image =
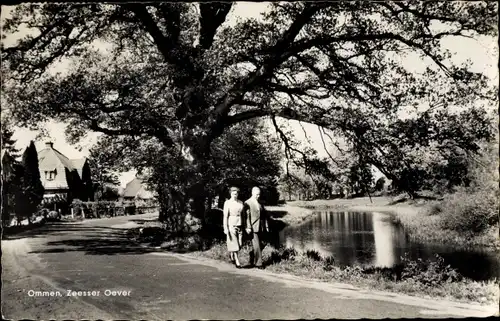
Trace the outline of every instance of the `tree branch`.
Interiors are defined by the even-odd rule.
[[[279,127],[274,116],[271,117],[273,125],[279,136],[285,145],[285,153],[287,160],[290,159],[290,150],[301,155],[303,160],[303,164],[298,163],[293,157],[292,160],[296,166],[300,167],[303,166],[305,171],[306,175],[308,175],[316,186],[319,185],[313,176],[310,170],[310,166],[308,166],[309,162],[306,153],[294,147],[292,147],[286,135]],[[289,172],[287,163],[287,174]]]
[[[321,139],[324,149],[329,157],[336,165],[340,167],[341,165],[340,163],[335,160],[328,150],[323,136],[322,128],[319,126],[318,125],[318,130],[320,134]]]
[[[181,50],[171,38],[164,35],[151,15],[148,11],[146,5],[140,4],[126,4],[125,6],[137,16],[153,39],[158,49],[167,61],[173,64],[179,68],[183,67],[186,69],[194,69],[189,59],[186,59],[185,54],[181,54]]]
[[[234,86],[229,92],[230,92],[216,108],[216,113],[222,117],[228,114],[230,108],[234,105],[236,101],[242,98],[246,92],[250,90],[264,79],[269,77],[277,66],[287,59],[289,57],[283,56],[283,52],[291,45],[303,27],[312,17],[316,13],[326,5],[324,4],[315,4],[307,1],[303,10],[296,18],[284,33],[280,40],[277,41],[276,44],[266,51],[268,56],[264,61],[263,65],[245,79]]]
[[[322,36],[310,39],[305,39],[294,43],[290,48],[283,56],[284,57],[288,58],[306,50],[316,47],[327,45],[331,43],[338,42],[374,41],[377,40],[395,40],[405,44],[410,47],[422,50],[430,58],[444,71],[448,74],[449,72],[446,66],[441,63],[437,57],[425,49],[423,45],[393,33],[387,32],[386,33],[374,34],[343,35],[339,36]],[[450,33],[442,32],[438,37],[434,36],[431,38],[436,39],[442,38],[447,35],[458,35],[455,33]]]
[[[163,18],[172,43],[177,44],[179,39],[180,33],[180,14],[178,10],[174,6],[177,4],[167,3],[160,3],[155,6],[160,12]]]
[[[205,50],[210,48],[213,42],[216,32],[219,27],[225,20],[227,15],[232,7],[232,3],[227,3],[222,2],[218,3],[199,3],[200,13],[200,38],[199,45]]]

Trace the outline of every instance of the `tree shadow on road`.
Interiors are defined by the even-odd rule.
[[[32,253],[55,253],[79,251],[85,252],[86,255],[103,255],[132,254],[142,254],[154,252],[154,249],[144,247],[123,237],[116,237],[110,236],[113,238],[102,239],[104,238],[88,238],[74,239],[50,242],[46,244],[51,248],[29,252]]]
[[[86,233],[76,238],[67,239],[58,241],[51,241],[47,242],[44,249],[36,250],[29,253],[56,253],[80,251],[85,253],[87,255],[105,255],[128,254],[142,254],[154,252],[155,249],[145,247],[130,239],[124,230],[109,228],[92,228],[84,230]]]
[[[81,224],[76,223],[60,222],[54,222],[52,223],[46,223],[45,225],[37,227],[38,228],[28,229],[19,233],[12,234],[7,232],[2,234],[2,240],[15,240],[19,239],[30,238],[45,237],[49,235],[55,235],[56,233],[63,234],[70,234],[81,231],[88,231],[92,229]]]
[[[147,253],[155,251],[154,249],[143,247],[131,238],[127,229],[77,223],[59,222],[47,224],[40,228],[13,235],[4,235],[2,240],[7,242],[12,240],[25,239],[29,240],[39,238],[47,238],[47,242],[38,242],[33,243],[33,251],[29,253],[57,253],[81,251],[89,255],[141,254]]]

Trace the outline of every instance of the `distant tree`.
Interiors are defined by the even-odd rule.
[[[21,190],[22,200],[18,202],[20,212],[16,213],[20,217],[26,217],[30,219],[32,215],[36,212],[38,207],[43,199],[44,192],[44,188],[41,182],[38,161],[38,155],[33,141],[31,141],[29,146],[26,149],[22,156],[22,173]]]
[[[90,154],[88,161],[91,180],[93,183],[93,190],[94,198],[98,200],[102,198],[106,198],[105,194],[109,192],[106,186],[111,185],[119,186],[120,183],[117,175],[113,170],[120,162],[112,157],[121,157],[115,153],[115,148],[110,144],[111,140],[101,140],[97,145],[90,149]],[[126,156],[122,156],[122,158],[127,158]]]
[[[282,174],[279,181],[282,187],[284,194],[288,196],[288,200],[296,199],[301,200],[310,200],[319,197],[327,197],[330,187],[330,182],[324,177],[319,174],[315,173],[313,168],[309,168],[310,172],[306,172],[303,168],[295,166],[288,166],[287,171]]]
[[[107,185],[106,184],[102,190],[102,193],[100,193],[98,198],[99,200],[110,201],[115,201],[119,199],[120,198],[119,189],[117,186]]]
[[[13,131],[8,124],[2,123],[1,134],[1,146],[2,150],[6,150],[10,155],[12,158],[16,159],[20,156],[19,152],[21,151],[15,147],[16,139],[15,141],[12,137],[14,133]]]
[[[383,191],[386,181],[385,177],[381,177],[377,179],[375,183],[374,190],[379,192],[382,191]]]
[[[349,168],[348,177],[349,186],[351,191],[351,195],[363,195],[368,194],[371,188],[373,181],[373,176],[370,164],[364,163],[361,160]]]
[[[440,186],[448,189],[466,182],[467,176],[467,158],[479,154],[481,150],[481,142],[492,140],[494,136],[493,118],[483,108],[469,108],[456,112],[436,107],[429,110],[417,113],[414,117],[402,120],[398,120],[391,124],[381,124],[374,128],[367,124],[365,130],[353,139],[355,152],[367,162],[377,167],[387,178],[391,180],[396,191],[408,193],[411,198],[417,197],[420,190],[433,186]]]
[[[469,167],[467,173],[468,187],[470,191],[484,190],[495,194],[498,200],[500,200],[500,191],[499,154],[499,129],[496,125],[494,128],[495,135],[492,140],[482,143],[481,153],[478,155],[473,155],[469,160]]]
[[[277,138],[272,136],[268,129],[263,123],[256,120],[249,120],[251,121],[234,126],[215,141],[211,149],[211,159],[210,174],[211,180],[209,186],[210,194],[220,196],[220,200],[228,196],[228,188],[232,185],[237,185],[242,189],[240,193],[241,198],[245,198],[250,196],[250,191],[253,186],[260,186],[262,189],[275,188],[277,184],[276,180],[279,176],[281,171],[280,163],[282,156]],[[263,200],[267,201],[269,196],[262,190]]]
[[[281,194],[284,196],[285,200],[291,201],[301,192],[301,188],[306,184],[297,177],[293,173],[287,172],[289,173],[284,173],[280,176],[279,182],[281,189]]]
[[[206,160],[209,166],[204,174],[207,178],[207,197],[203,206],[208,206],[215,197],[224,198],[227,194],[228,185],[236,184],[242,189],[242,198],[246,197],[252,186],[257,185],[263,187],[263,196],[266,201],[277,202],[276,191],[276,179],[280,174],[281,169],[280,162],[282,157],[276,137],[272,137],[267,128],[256,120],[235,125],[215,141]],[[92,169],[99,168],[103,169],[102,173],[110,173],[134,169],[142,173],[145,178],[145,183],[157,192],[159,201],[171,209],[159,218],[166,221],[170,217],[173,225],[183,211],[185,194],[184,185],[187,180],[195,178],[197,174],[184,166],[183,156],[171,153],[157,140],[144,138],[140,141],[129,137],[118,137],[102,136],[91,151]],[[195,201],[193,207],[200,206]]]
[[[19,202],[23,201],[15,197],[20,194],[19,190],[21,186],[22,172],[22,166],[10,155],[8,151],[4,151],[2,154],[1,167],[1,190],[2,196],[1,203],[1,216],[3,225],[6,226],[9,222],[12,214],[16,213],[16,210]]]
[[[87,160],[83,165],[81,177],[82,186],[82,190],[80,198],[82,200],[89,201],[93,201],[94,199],[94,185],[92,179],[91,169]]]

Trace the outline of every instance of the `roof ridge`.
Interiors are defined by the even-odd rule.
[[[71,160],[69,158],[56,149],[54,148],[51,149],[54,150],[54,151],[68,160]]]
[[[45,150],[52,150],[58,159],[62,162],[65,167],[68,167],[69,170],[74,170],[75,168],[73,164],[69,158],[56,149],[52,147],[53,148],[45,148]]]

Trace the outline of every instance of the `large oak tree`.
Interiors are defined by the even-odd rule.
[[[75,140],[91,129],[112,136],[159,140],[171,157],[182,161],[191,174],[183,193],[195,199],[197,215],[203,214],[211,143],[232,125],[257,117],[281,117],[313,123],[330,129],[354,144],[365,161],[372,163],[392,179],[398,180],[402,168],[411,168],[402,145],[420,144],[424,146],[431,141],[475,151],[474,141],[489,136],[485,114],[479,109],[464,127],[443,128],[438,122],[449,114],[448,106],[465,106],[495,98],[487,89],[485,75],[468,72],[468,65],[456,66],[450,63],[450,53],[442,47],[440,41],[448,37],[472,37],[478,35],[496,35],[497,5],[492,2],[408,2],[294,2],[270,4],[262,18],[225,23],[233,4],[225,3],[28,4],[17,6],[3,25],[4,35],[14,34],[21,27],[32,28],[36,33],[22,37],[14,46],[2,47],[5,99],[20,124],[34,125],[43,120],[54,119],[69,123],[68,135]],[[430,64],[418,75],[406,69],[397,57],[415,53]],[[402,109],[425,104],[430,109],[417,114],[417,120],[399,122],[396,117]],[[52,67],[65,58],[68,69],[58,74]],[[463,128],[467,128],[466,139],[452,139]],[[99,44],[106,44],[105,50],[95,48]]]

